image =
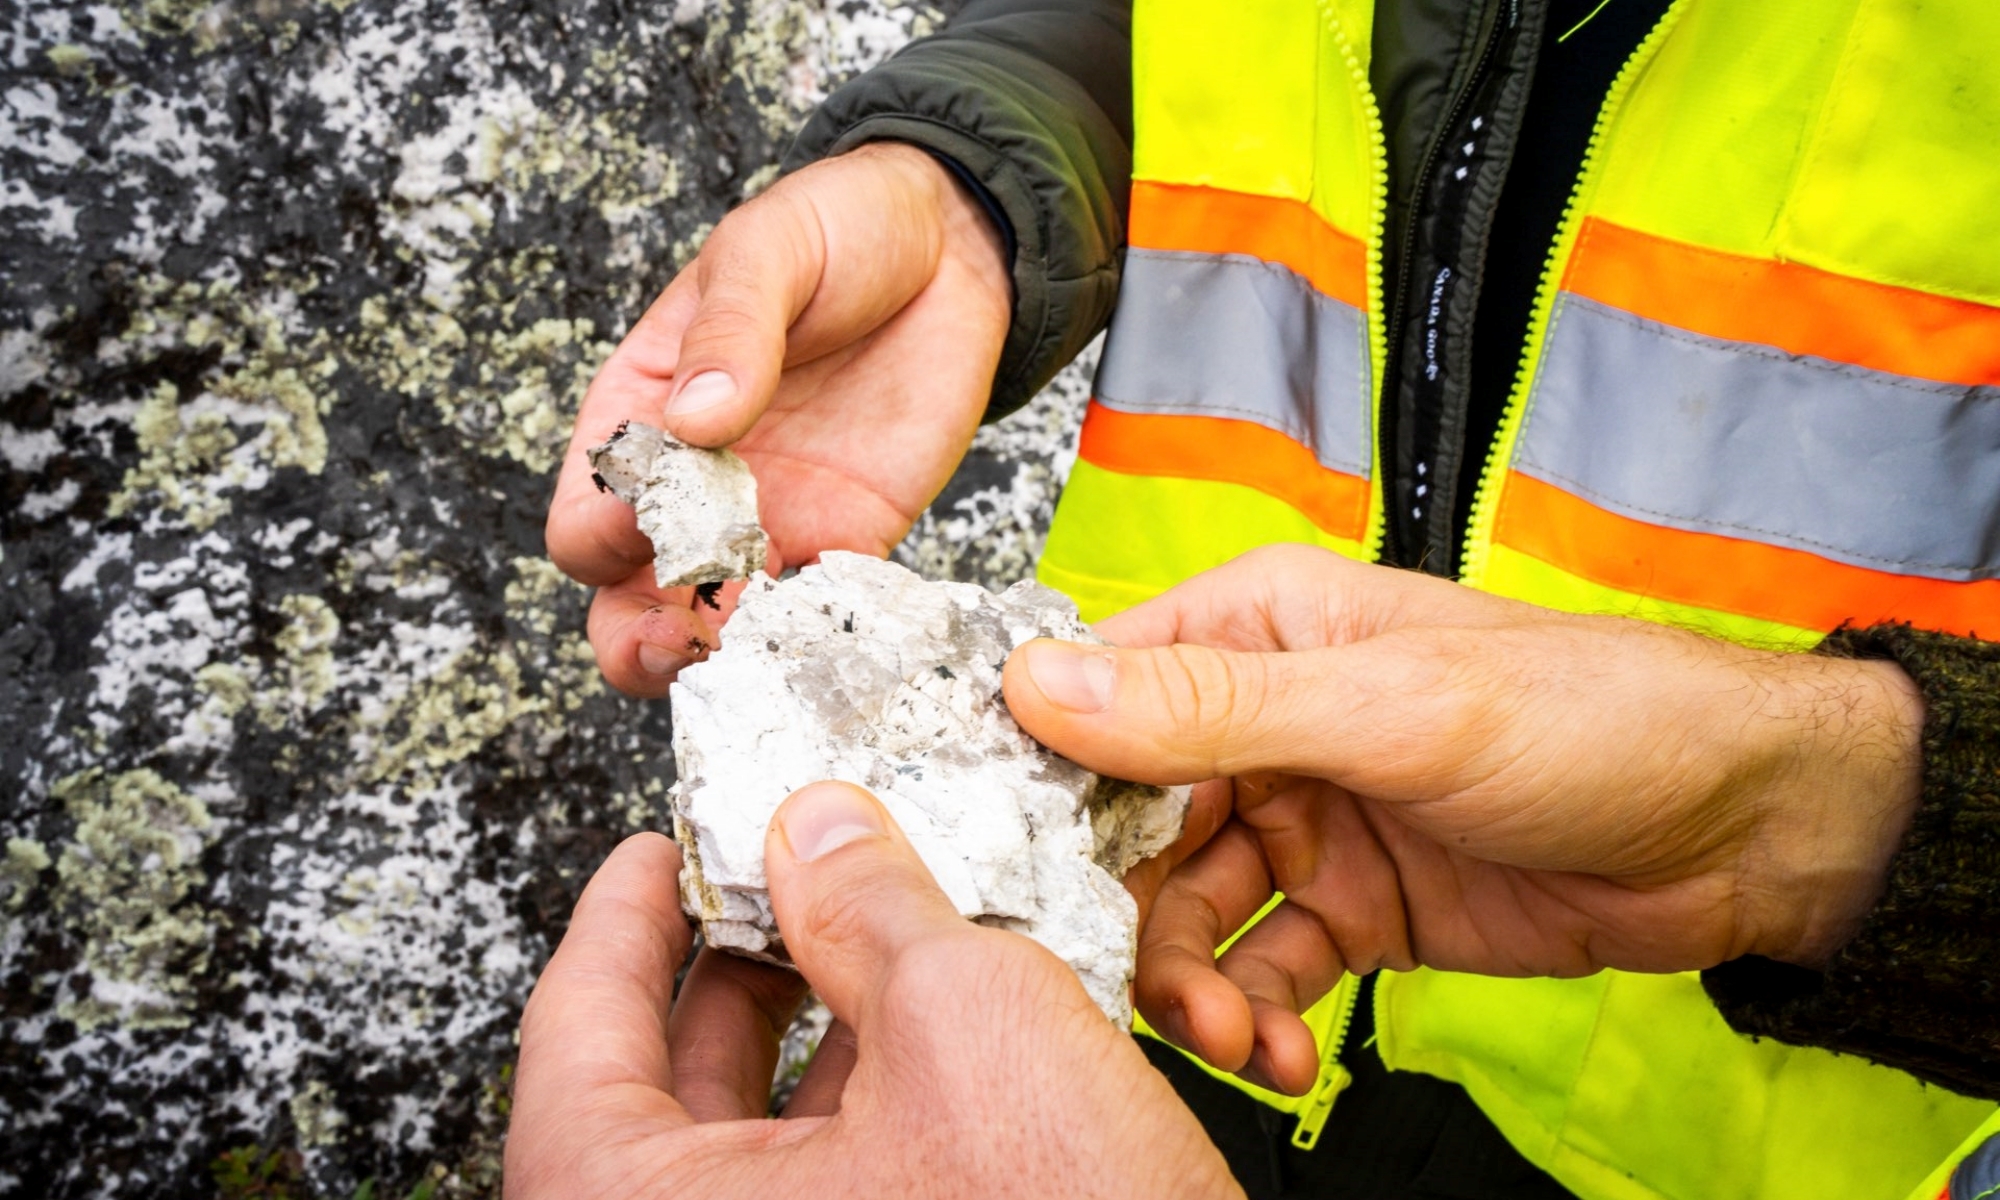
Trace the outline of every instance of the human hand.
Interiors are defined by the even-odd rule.
[[[1921,697],[1894,665],[1760,652],[1637,620],[1573,616],[1303,547],[1270,547],[1237,560],[1097,626],[1122,651],[1030,642],[1007,663],[1004,692],[1012,713],[1033,736],[1094,770],[1152,783],[1228,778],[1197,792],[1196,830],[1221,830],[1199,849],[1191,838],[1128,882],[1154,903],[1140,940],[1136,1005],[1157,1030],[1211,1062],[1281,1091],[1304,1092],[1318,1067],[1311,1035],[1296,1017],[1347,972],[1429,967],[1512,976],[1699,969],[1749,953],[1808,965],[1820,963],[1852,933],[1878,893],[1918,795]],[[1286,900],[1217,960],[1213,951],[1277,890]]]
[[[568,934],[539,981],[525,1014],[505,1177],[509,1200],[588,1200],[699,1195],[713,1200],[818,1197],[1241,1196],[1217,1150],[1133,1043],[1106,1020],[1065,965],[1032,941],[960,918],[883,808],[867,793],[844,784],[818,784],[795,793],[778,811],[765,845],[772,901],[788,950],[838,1019],[842,1044],[823,1047],[781,1121],[763,1120],[779,1031],[805,988],[796,974],[705,951],[673,1001],[673,977],[692,940],[677,900],[678,848],[658,835],[640,835],[619,846],[583,893]]]
[[[662,696],[679,668],[706,655],[741,586],[725,587],[720,612],[697,606],[690,588],[661,590],[653,583],[651,545],[638,532],[632,509],[595,487],[585,452],[630,418],[661,425],[692,445],[733,446],[758,479],[760,520],[772,538],[772,573],[838,548],[885,556],[944,484],[965,450],[983,412],[1011,313],[1011,278],[994,223],[933,158],[912,146],[878,142],[803,169],[730,214],[628,334],[597,375],[583,401],[551,507],[545,536],[552,560],[573,579],[596,586],[587,631],[601,669],[611,684],[633,695]]]

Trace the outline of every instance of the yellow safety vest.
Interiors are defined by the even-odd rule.
[[[1808,649],[1832,628],[1896,619],[1959,634],[2000,635],[2000,628],[2000,227],[2000,3],[1973,0],[1679,0],[1618,76],[1550,259],[1519,380],[1483,477],[1463,558],[1467,584],[1565,610],[1642,616],[1767,648]],[[1380,245],[1387,180],[1381,120],[1367,80],[1372,12],[1367,0],[1141,0],[1134,17],[1135,163],[1125,279],[1078,455],[1038,572],[1097,620],[1263,543],[1306,541],[1366,560],[1379,555],[1384,493],[1376,432],[1384,357]],[[1587,1200],[1934,1199],[1949,1161],[1999,1125],[1994,1109],[1859,1059],[1739,1037],[1727,1028],[1692,974],[1517,981],[1422,970],[1382,976],[1376,991],[1378,1046],[1387,1065],[1458,1081],[1523,1155]],[[1300,1118],[1297,1143],[1311,1146],[1347,1077],[1334,1059],[1357,991],[1351,978],[1307,1014],[1326,1056],[1318,1087],[1301,1099],[1241,1087]]]

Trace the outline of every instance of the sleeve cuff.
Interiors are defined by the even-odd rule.
[[[1916,681],[1926,702],[1923,791],[1918,811],[1891,867],[1883,896],[1855,936],[1822,972],[1750,957],[1703,972],[1704,985],[1730,1025],[1742,1033],[1862,1056],[1970,1096],[2000,1097],[2000,976],[1992,967],[2000,958],[2000,645],[1892,625],[1835,632],[1818,650],[1825,655],[1895,661]]]

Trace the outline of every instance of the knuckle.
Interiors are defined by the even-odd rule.
[[[864,943],[871,938],[875,923],[871,915],[894,903],[894,898],[878,877],[849,875],[832,881],[834,886],[822,888],[807,903],[800,914],[798,937],[814,944],[852,945]]]
[[[1204,763],[1212,764],[1222,759],[1262,723],[1265,707],[1262,659],[1253,655],[1229,655],[1202,646],[1174,645],[1151,657],[1156,691],[1165,710],[1170,736]]]
[[[1084,998],[1073,973],[1048,950],[1022,936],[968,925],[936,931],[899,947],[883,967],[880,1014],[913,1036],[913,1042],[931,1042],[930,1061],[947,1054],[941,1044],[981,1038],[979,1030],[991,1025],[994,1013],[1046,1012],[1050,1006]]]

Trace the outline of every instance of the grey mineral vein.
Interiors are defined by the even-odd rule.
[[[683,672],[671,691],[678,781],[673,793],[676,833],[686,852],[682,899],[712,945],[773,959],[783,954],[767,895],[763,858],[765,830],[778,805],[793,789],[832,778],[865,786],[881,799],[961,914],[1038,940],[1075,970],[1094,1001],[1120,1026],[1128,1026],[1137,913],[1118,880],[1131,865],[1162,850],[1179,835],[1189,791],[1153,788],[1100,777],[1040,746],[1015,723],[1001,699],[1001,670],[1010,650],[1036,637],[1095,642],[1066,597],[1028,580],[996,594],[974,584],[926,581],[896,564],[852,553],[833,552],[783,583],[759,575],[744,592],[717,654]]]
[[[637,422],[625,422],[607,442],[588,451],[599,485],[635,507],[639,528],[654,545],[656,582],[662,589],[748,578],[768,565],[769,540],[758,522],[756,482],[747,465],[734,452],[694,447],[657,428]]]

